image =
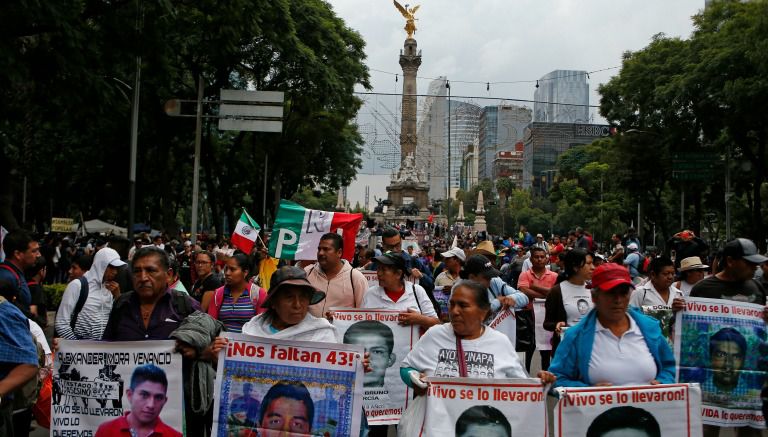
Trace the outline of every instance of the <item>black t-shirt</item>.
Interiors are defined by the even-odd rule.
[[[756,281],[751,279],[746,281],[725,281],[720,279],[715,276],[711,276],[695,284],[691,291],[690,296],[707,298],[731,300],[746,303],[752,303],[762,305],[766,304],[765,289]]]
[[[177,256],[177,260],[179,264],[179,277],[185,288],[190,289],[192,284],[191,277],[191,270],[192,264],[191,255],[182,252],[182,253]]]
[[[42,285],[36,282],[28,282],[31,295],[31,305],[36,305],[37,307],[38,316],[33,319],[44,329],[47,325],[47,309],[45,295]]]
[[[205,291],[210,291],[215,290],[223,285],[221,281],[215,274],[208,275],[208,277],[201,281],[197,280],[194,284],[190,293],[190,296],[197,300],[198,302],[202,302],[203,295]]]

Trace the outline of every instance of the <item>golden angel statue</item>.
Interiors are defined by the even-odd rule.
[[[419,9],[420,5],[414,7],[409,9],[409,5],[406,3],[404,7],[397,2],[397,0],[393,0],[395,6],[406,19],[406,24],[404,28],[407,33],[407,38],[412,38],[415,33],[416,29],[415,20],[414,16],[418,9]]]

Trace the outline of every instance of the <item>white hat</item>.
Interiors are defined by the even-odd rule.
[[[463,250],[459,248],[453,248],[448,251],[440,253],[445,258],[452,257],[456,257],[460,259],[462,262],[466,261],[466,256]]]
[[[637,244],[633,242],[627,245],[627,250],[629,251],[633,250],[637,250],[639,249]]]
[[[121,267],[127,264],[119,258],[117,258],[115,259],[109,263],[110,266],[117,267]]]
[[[682,260],[680,266],[680,270],[681,272],[693,270],[705,270],[709,268],[709,265],[704,265],[699,257],[693,256],[694,257],[689,257]]]

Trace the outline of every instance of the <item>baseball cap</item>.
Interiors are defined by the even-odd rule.
[[[402,255],[391,251],[388,251],[382,255],[373,258],[380,264],[392,266],[405,272],[406,272],[406,267],[405,260]]]
[[[607,263],[601,265],[595,269],[592,275],[591,285],[593,289],[597,289],[604,292],[610,291],[610,290],[619,285],[626,284],[633,288],[634,287],[627,268],[618,264],[612,263]]]
[[[463,250],[459,248],[453,248],[445,252],[442,252],[441,255],[445,258],[451,257],[455,257],[459,259],[463,262],[466,261],[466,256]]]
[[[464,267],[459,275],[463,279],[468,279],[470,274],[477,275],[481,275],[487,278],[491,278],[500,276],[500,272],[496,270],[490,260],[483,255],[476,254],[469,257],[466,261]]]
[[[310,300],[310,304],[314,305],[322,301],[326,296],[325,292],[318,289],[309,282],[305,271],[297,266],[284,266],[274,272],[271,278],[270,287],[266,298],[261,307],[269,308],[271,299],[278,293],[281,288],[290,285],[299,286],[314,291]]]
[[[738,259],[742,258],[751,263],[756,264],[761,264],[768,261],[768,258],[759,254],[756,245],[751,240],[744,238],[737,238],[727,243],[723,249],[723,257],[729,256]]]
[[[543,238],[543,235],[539,233],[539,234],[536,235],[536,238]]]
[[[632,250],[637,250],[639,249],[637,244],[633,242],[627,245],[627,250],[631,251]]]

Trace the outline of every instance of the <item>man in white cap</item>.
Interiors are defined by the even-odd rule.
[[[453,286],[454,283],[460,279],[459,274],[466,259],[466,256],[463,250],[459,248],[453,248],[448,251],[441,253],[446,268],[439,274],[435,280],[435,286]]]
[[[644,257],[640,254],[638,245],[633,242],[627,245],[627,252],[628,254],[624,260],[623,264],[628,267],[630,275],[634,283],[641,274],[643,266]]]
[[[708,265],[704,265],[699,257],[695,256],[682,259],[680,266],[680,280],[673,285],[682,292],[685,297],[687,297],[694,285],[703,279],[709,267]]]

